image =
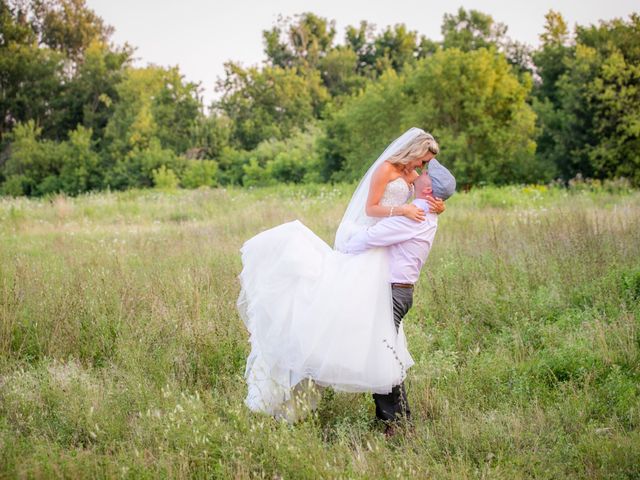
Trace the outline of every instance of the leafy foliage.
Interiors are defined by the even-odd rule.
[[[484,48],[497,47],[503,42],[507,29],[505,25],[495,21],[491,16],[475,10],[467,11],[461,7],[456,14],[445,14],[441,30],[443,37],[443,48],[457,48],[463,51],[469,51]]]
[[[244,174],[242,180],[244,185],[251,186],[264,186],[278,182],[287,183],[307,183],[318,182],[322,179],[319,170],[321,162],[318,143],[320,132],[316,127],[304,132],[297,132],[287,140],[279,141],[267,141],[262,143],[248,155],[247,164],[243,166]]]
[[[272,138],[281,139],[290,136],[295,129],[301,129],[319,115],[329,98],[328,92],[321,82],[319,72],[313,71],[299,72],[296,68],[266,67],[261,70],[254,67],[245,69],[231,62],[226,64],[227,78],[219,83],[218,88],[223,96],[216,106],[226,114],[232,122],[232,137],[237,147],[251,150],[261,142]]]
[[[217,185],[218,163],[212,160],[189,160],[180,180],[181,186],[185,188],[197,188],[203,186],[214,187]]]
[[[365,20],[346,27],[342,44],[338,40],[334,21],[308,11],[279,21],[263,33],[265,57],[263,64],[246,67],[230,60],[217,84],[218,97],[205,115],[199,85],[186,81],[178,68],[133,67],[131,45],[115,46],[110,40],[113,29],[81,0],[4,0],[0,6],[0,192],[12,195],[76,194],[92,190],[154,186],[153,171],[172,171],[182,187],[237,184],[250,185],[348,180],[357,178],[393,138],[412,125],[433,132],[442,147],[440,159],[451,168],[462,186],[544,181],[556,178],[566,182],[575,177],[601,179],[627,178],[634,185],[640,185],[640,52],[640,16],[577,27],[572,34],[560,13],[549,10],[538,50],[508,38],[506,26],[487,13],[462,8],[443,16],[441,41],[434,41],[400,24],[378,28]]]
[[[560,14],[549,12],[541,49],[534,57],[541,73],[542,81],[536,92],[539,100],[535,103],[541,127],[539,155],[556,164],[566,179],[579,174],[599,178],[628,177],[637,185],[640,181],[640,68],[640,16],[634,13],[627,22],[619,19],[608,22],[601,22],[599,26],[577,27],[574,44],[569,44],[566,26]]]
[[[325,165],[324,173],[339,171],[333,178],[358,179],[388,142],[412,125],[418,125],[433,133],[443,146],[441,156],[446,157],[461,184],[484,182],[497,183],[525,181],[548,177],[548,173],[536,171],[533,137],[535,116],[527,101],[530,83],[523,85],[513,73],[505,58],[490,50],[483,49],[466,52],[453,48],[436,53],[427,60],[422,60],[399,76],[392,69],[377,82],[369,86],[362,95],[354,98],[335,114],[328,126],[327,157],[330,163]],[[443,92],[456,92],[456,95],[443,95]]]
[[[174,190],[178,187],[179,180],[174,171],[168,168],[164,165],[161,165],[159,168],[152,170],[153,183],[156,188],[162,190]]]

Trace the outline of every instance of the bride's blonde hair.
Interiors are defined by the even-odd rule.
[[[424,132],[417,135],[413,140],[402,149],[386,160],[392,163],[406,164],[413,160],[421,158],[425,156],[429,151],[435,155],[439,154],[439,145],[431,134]]]

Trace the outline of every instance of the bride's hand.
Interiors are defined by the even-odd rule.
[[[405,204],[401,208],[402,215],[408,218],[417,222],[421,222],[425,220],[425,212],[421,209],[415,205],[411,204]]]

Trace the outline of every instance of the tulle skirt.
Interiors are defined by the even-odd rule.
[[[408,368],[414,363],[407,349],[402,324],[397,332],[394,325],[387,253],[384,248],[376,248],[359,255],[350,255],[335,251],[303,224],[296,220],[265,231],[248,240],[241,249],[243,269],[240,275],[241,291],[238,301],[238,310],[250,334],[251,352],[247,360],[245,375],[249,391],[244,403],[251,409],[291,420],[300,415],[291,411],[294,399],[304,398],[306,407],[315,408],[318,398],[316,386],[330,386],[339,391],[386,393],[404,380]]]

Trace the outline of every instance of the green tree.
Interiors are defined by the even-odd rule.
[[[374,40],[374,45],[376,68],[379,73],[391,68],[400,73],[406,64],[412,64],[418,55],[419,47],[417,41],[418,37],[416,31],[409,31],[404,24],[398,24],[393,27],[388,27],[379,35]]]
[[[105,130],[105,137],[112,156],[124,155],[133,149],[145,150],[153,139],[157,139],[163,148],[170,149],[179,154],[185,152],[193,143],[197,123],[200,113],[201,101],[198,96],[197,85],[190,83],[185,83],[177,68],[166,69],[153,66],[145,68],[128,68],[121,82],[116,87],[118,99]]]
[[[68,131],[72,130],[79,124],[92,130],[95,139],[101,144],[104,137],[105,128],[114,111],[119,99],[118,94],[118,85],[126,74],[126,69],[130,64],[132,52],[129,48],[115,49],[95,40],[84,51],[84,57],[74,76],[64,84],[63,89],[53,103],[54,109],[59,112],[59,119],[51,129],[51,137],[61,139],[66,137]]]
[[[54,101],[62,92],[61,70],[62,66],[62,57],[56,52],[40,49],[32,45],[9,44],[0,48],[0,136],[3,140],[5,136],[16,124],[32,120],[42,127],[45,131],[46,136],[50,136],[49,131],[53,130],[58,116],[52,105]]]
[[[331,50],[325,57],[320,60],[319,66],[324,84],[333,98],[344,95],[348,95],[363,87],[366,83],[366,78],[358,74],[357,70],[358,66],[358,55],[351,49],[343,46]]]
[[[391,140],[411,126],[419,126],[434,134],[442,146],[441,157],[457,176],[460,184],[499,183],[547,179],[548,168],[540,168],[534,157],[534,113],[526,101],[531,87],[521,83],[504,57],[486,49],[464,52],[457,49],[449,49],[436,53],[427,60],[422,60],[399,76],[391,70],[384,74],[379,81],[368,86],[364,93],[348,102],[328,123],[325,143],[325,177],[337,179],[358,179]]]
[[[36,126],[35,121],[31,120],[23,124],[17,124],[9,136],[11,141],[10,154],[3,168],[3,174],[6,178],[5,182],[11,184],[11,194],[16,195],[34,195],[38,193],[38,186],[44,178],[57,169],[56,160],[57,155],[49,155],[45,145],[39,141],[42,129]]]
[[[171,149],[179,154],[186,152],[194,143],[196,124],[200,119],[202,107],[202,100],[199,95],[197,83],[185,82],[184,76],[180,74],[178,67],[163,70],[161,89],[154,96],[151,105],[151,110],[157,129],[155,133],[163,147]]]
[[[0,2],[0,106],[0,141],[16,123],[34,120],[42,129],[42,137],[62,141],[79,124],[92,129],[96,137],[100,139],[108,114],[108,107],[101,99],[112,100],[119,73],[123,65],[131,57],[131,49],[126,46],[120,50],[107,45],[112,31],[94,12],[86,7],[84,0],[11,0]]]
[[[374,26],[363,20],[358,27],[348,25],[345,35],[345,45],[355,52],[358,57],[357,71],[361,76],[374,79],[390,68],[400,72],[406,64],[413,64],[416,59],[430,56],[437,51],[439,47],[438,43],[430,40],[423,36],[418,36],[417,32],[408,30],[404,24],[398,24],[392,27],[388,27],[376,34]]]
[[[365,21],[361,21],[359,27],[351,26],[347,26],[345,34],[345,44],[356,53],[358,60],[356,71],[363,77],[371,77],[375,76],[376,55],[374,45],[375,33],[374,26]]]
[[[229,146],[231,137],[232,127],[232,122],[229,118],[214,111],[207,116],[201,115],[194,126],[194,144],[197,151],[195,156],[199,158],[216,159],[220,157],[224,149]]]
[[[569,122],[567,115],[561,108],[561,98],[558,81],[567,70],[567,62],[573,54],[574,49],[569,43],[569,32],[565,21],[560,13],[550,10],[545,16],[544,32],[540,35],[541,47],[533,53],[533,59],[538,80],[533,91],[535,97],[533,105],[536,112],[539,134],[537,140],[537,155],[545,160],[558,166],[559,173],[566,177],[571,175],[572,168],[566,162],[570,155],[561,138],[569,133],[567,129]]]
[[[471,10],[467,11],[461,7],[456,14],[445,14],[441,30],[443,38],[443,48],[457,48],[463,51],[469,51],[481,48],[499,47],[505,39],[507,28],[504,24],[495,21],[491,16],[475,10]]]
[[[582,100],[592,107],[588,111],[593,113],[593,130],[589,133],[598,140],[594,146],[590,141],[585,153],[590,160],[594,175],[599,178],[609,178],[615,176],[625,176],[630,178],[636,185],[640,185],[640,14],[634,13],[627,20],[617,19],[586,27],[578,26],[576,30],[576,43],[597,51],[597,69],[591,70],[594,74],[589,83],[589,90]]]
[[[236,147],[251,150],[262,141],[270,138],[279,139],[286,138],[296,129],[303,129],[306,123],[319,116],[329,98],[327,90],[322,84],[318,71],[308,71],[306,75],[302,75],[294,68],[266,67],[261,70],[254,67],[246,69],[230,62],[226,64],[226,78],[218,82],[218,91],[222,93],[221,99],[215,104],[216,108],[224,112],[232,122],[232,141]]]
[[[49,125],[49,119],[53,116],[52,101],[59,96],[62,90],[64,55],[49,49],[41,49],[38,45],[38,38],[28,21],[28,12],[25,7],[14,2],[0,1],[0,142],[3,141],[14,125],[32,120],[41,127]]]
[[[320,61],[328,52],[331,48],[335,37],[335,21],[330,21],[307,11],[292,18],[280,18],[277,25],[270,30],[263,31],[263,36],[267,58],[269,65],[285,68],[297,67],[299,70],[316,69]]]
[[[141,69],[131,68],[127,70],[124,77],[117,87],[117,92],[119,99],[105,129],[105,139],[109,147],[111,155],[116,156],[124,155],[133,149],[143,150],[148,147],[157,130],[157,126],[152,113],[153,98],[161,90],[163,83],[163,71],[155,66]]]
[[[75,63],[81,63],[86,49],[94,42],[107,43],[114,30],[113,27],[106,25],[101,17],[86,6],[85,0],[31,0],[28,4],[30,20],[33,29],[38,35],[39,44],[45,45],[51,49],[62,53],[70,60]]]
[[[402,90],[406,78],[389,69],[378,81],[369,83],[361,94],[346,101],[342,107],[333,112],[329,120],[325,124],[326,136],[320,141],[324,159],[321,168],[323,178],[337,181],[357,179],[384,148],[401,130],[403,126],[402,115],[407,106],[407,100]]]
[[[538,100],[535,105],[540,119],[541,133],[539,140],[541,156],[556,164],[565,180],[579,174],[589,177],[604,178],[627,175],[636,185],[640,183],[640,100],[640,15],[632,14],[628,21],[617,19],[594,26],[576,28],[574,44],[568,45],[566,26],[560,16],[551,11],[547,16],[548,23],[542,38],[545,42],[535,57],[539,67],[542,83],[537,92]]]
[[[70,132],[68,141],[61,145],[63,158],[59,176],[59,183],[61,191],[71,195],[76,195],[88,191],[101,188],[101,173],[99,169],[99,156],[94,149],[92,143],[92,131],[79,125],[76,130]]]
[[[538,98],[548,99],[556,108],[559,104],[556,83],[560,77],[566,70],[566,61],[572,53],[572,49],[569,45],[569,32],[565,21],[560,13],[550,10],[545,16],[544,32],[540,35],[541,47],[534,53],[533,58],[540,81],[536,87],[535,92]]]

